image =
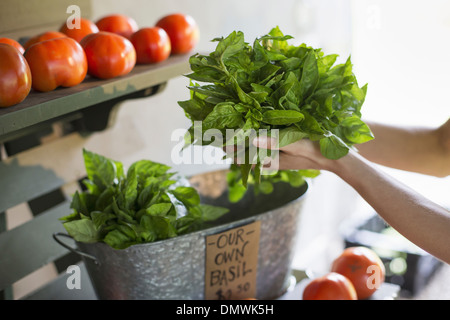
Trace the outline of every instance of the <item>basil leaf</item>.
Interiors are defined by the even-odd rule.
[[[289,125],[303,120],[305,116],[301,113],[297,111],[293,110],[269,110],[265,112],[264,111],[262,121],[273,125]]]
[[[181,177],[173,178],[175,173],[168,172],[171,168],[163,164],[147,160],[140,160],[132,163],[125,176],[122,163],[107,158],[89,151],[83,150],[88,177],[85,181],[88,188],[81,192],[76,191],[72,198],[71,207],[73,213],[60,219],[69,234],[77,241],[90,243],[101,241],[116,249],[123,249],[135,244],[160,240],[175,236],[204,227],[206,221],[210,221],[226,213],[228,209],[210,206],[202,207],[199,195],[195,189],[186,185],[185,181]]]
[[[96,228],[92,220],[88,219],[82,219],[78,220],[74,220],[69,222],[65,222],[63,225],[67,231],[76,241],[88,243],[92,243],[98,241],[98,233]]]
[[[314,52],[310,52],[307,56],[304,64],[301,78],[300,82],[301,90],[301,97],[305,99],[314,91],[319,81],[319,72],[317,64],[316,57]]]
[[[93,222],[95,227],[98,231],[100,229],[105,225],[106,225],[109,220],[113,220],[116,216],[114,214],[110,213],[103,212],[99,211],[95,211],[91,213],[92,222]]]
[[[110,160],[105,157],[99,155],[83,149],[83,154],[87,176],[89,180],[90,180],[101,190],[111,185],[116,177],[116,167],[113,161]]]
[[[138,185],[138,180],[136,168],[135,167],[130,170],[128,170],[127,178],[126,180],[124,194],[125,201],[124,205],[126,209],[132,209],[136,200],[138,193],[137,187]]]
[[[203,129],[218,129],[221,133],[230,128],[238,132],[233,139],[227,139],[225,145],[240,143],[248,143],[250,136],[239,131],[280,130],[280,145],[284,146],[304,138],[320,142],[321,151],[324,156],[334,159],[344,156],[353,144],[369,141],[373,136],[361,119],[361,108],[364,102],[367,90],[367,85],[360,87],[352,70],[353,66],[349,55],[345,63],[335,65],[338,54],[324,54],[320,48],[313,48],[303,43],[299,45],[291,45],[287,42],[293,37],[283,34],[279,27],[275,27],[267,34],[254,40],[251,47],[245,40],[243,33],[235,30],[227,36],[213,39],[218,42],[216,48],[208,55],[195,54],[189,59],[192,71],[188,78],[206,82],[203,86],[192,84],[189,88],[192,100],[179,103],[189,119],[203,121]],[[259,172],[250,170],[250,162],[255,160],[253,156],[245,157],[241,156],[237,159],[246,159],[241,167],[229,169],[240,173],[238,179],[229,185],[231,198],[240,200],[242,187],[246,188],[248,183],[255,183],[255,191],[261,191]],[[300,183],[302,172],[297,171],[296,175],[281,172],[268,178],[270,183],[274,181]],[[204,145],[200,137],[191,137],[185,143]],[[262,187],[266,191],[270,189],[268,184]]]
[[[244,33],[240,32],[233,31],[229,36],[219,42],[216,49],[214,53],[215,57],[221,60],[221,61],[225,60],[231,56],[241,51],[245,45],[244,38]]]
[[[335,160],[340,158],[344,156],[348,153],[349,149],[349,147],[338,137],[333,134],[331,135],[323,138],[319,141],[321,153],[327,158]]]
[[[127,247],[132,244],[131,242],[132,240],[126,235],[120,231],[116,229],[107,233],[103,241],[107,244],[113,248],[118,249],[123,249]]]
[[[228,209],[220,207],[204,204],[200,204],[200,208],[202,213],[202,220],[205,221],[213,221],[219,218],[228,212]]]
[[[356,116],[353,116],[346,118],[340,122],[339,127],[341,132],[343,137],[344,136],[346,140],[353,144],[360,144],[372,140],[374,137],[370,129],[361,119]]]
[[[237,184],[229,186],[228,191],[228,198],[230,202],[235,203],[240,201],[246,193],[247,189],[246,186],[245,186],[241,183],[242,184]]]
[[[150,214],[148,215],[159,216],[165,216],[169,212],[173,205],[173,204],[169,202],[170,203],[159,203],[151,205],[150,207],[146,209],[146,213]]]
[[[243,123],[243,119],[241,113],[235,110],[232,103],[223,103],[216,105],[215,109],[203,120],[202,126],[204,131],[210,129],[215,128],[219,129],[230,128],[234,128],[238,127]]]
[[[294,126],[290,126],[279,131],[278,142],[278,147],[281,148],[288,145],[307,137],[308,137],[308,134]]]

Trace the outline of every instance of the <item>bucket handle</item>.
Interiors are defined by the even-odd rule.
[[[56,242],[62,246],[70,251],[79,255],[86,258],[93,260],[95,264],[99,265],[100,264],[97,258],[94,256],[81,251],[71,247],[63,242],[57,237],[65,237],[69,238],[73,240],[73,237],[69,235],[64,233],[56,232],[57,233],[53,233],[53,237]]]

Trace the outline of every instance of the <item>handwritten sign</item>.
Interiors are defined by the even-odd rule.
[[[206,237],[206,255],[205,278],[205,299],[210,300],[226,300],[235,299],[254,298],[256,294],[256,281],[260,233],[260,221],[256,221],[250,224],[232,229],[224,232]]]

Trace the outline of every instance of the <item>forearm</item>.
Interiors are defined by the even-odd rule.
[[[450,264],[450,213],[446,210],[417,193],[375,167],[357,153],[352,152],[348,155],[336,161],[331,171],[335,173],[355,189],[374,209],[386,222],[411,241],[431,254]]]
[[[435,129],[423,128],[405,128],[375,123],[367,122],[373,133],[376,139],[357,146],[360,154],[370,161],[393,168],[436,176],[443,177],[450,175],[450,121],[439,128]]]

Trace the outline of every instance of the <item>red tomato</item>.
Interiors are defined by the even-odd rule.
[[[331,272],[323,276],[315,279],[308,283],[303,292],[303,300],[357,300],[357,295],[354,287],[350,280],[344,276],[337,273]]]
[[[88,35],[80,42],[85,51],[88,62],[88,73],[93,76],[98,78],[105,79],[113,78],[127,74],[133,69],[136,63],[136,52],[131,42],[124,37],[113,33],[100,31],[100,32]]]
[[[365,299],[371,296],[385,280],[385,268],[383,263],[377,254],[372,250],[366,247],[358,246],[360,247],[350,247],[344,250],[342,254],[333,261],[331,271],[336,272],[345,276],[352,282],[356,290],[359,299]]]
[[[79,28],[69,28],[68,23],[66,22],[61,26],[59,31],[72,38],[78,42],[80,42],[85,36],[89,34],[98,32],[99,30],[96,24],[89,20],[84,18],[80,18],[80,24]],[[71,25],[70,22],[69,25]],[[73,19],[72,22],[73,24]]]
[[[66,35],[58,31],[49,31],[42,33],[31,38],[24,44],[24,49],[26,50],[31,46],[36,43],[51,39],[59,38],[63,37],[67,37]]]
[[[32,81],[31,74],[28,64],[21,52],[11,45],[4,43],[0,43],[0,107],[8,107],[19,103],[25,99],[31,90],[31,85]]]
[[[133,34],[130,39],[136,51],[137,59],[137,63],[144,64],[161,62],[169,57],[171,50],[171,45],[170,40],[166,32],[162,29],[158,27],[151,28],[143,28]]]
[[[0,43],[5,43],[11,45],[21,52],[23,54],[25,50],[21,44],[15,40],[8,38],[0,38]]]
[[[99,30],[102,31],[110,32],[118,34],[127,38],[129,38],[132,34],[138,30],[138,26],[136,22],[133,18],[124,15],[118,14],[106,16],[95,22]]]
[[[199,29],[197,25],[195,20],[189,15],[177,14],[171,14],[160,19],[155,25],[165,30],[169,36],[171,42],[172,50],[171,48],[173,54],[181,54],[186,53],[193,49],[198,42],[199,38]]]
[[[52,39],[37,43],[29,48],[24,55],[29,65],[33,79],[32,84],[33,89],[44,92],[53,90],[60,86],[67,87],[75,86],[83,81],[87,72],[87,61],[83,49],[78,42],[71,38],[67,37],[63,38]]]

